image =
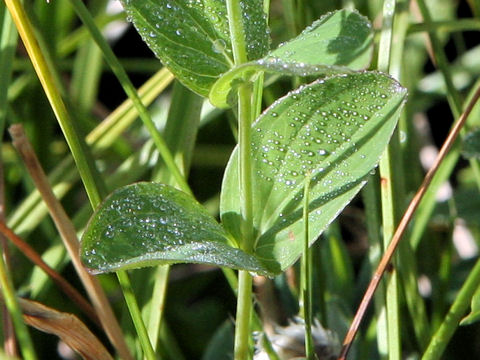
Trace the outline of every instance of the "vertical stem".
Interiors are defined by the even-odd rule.
[[[381,234],[382,224],[380,204],[380,180],[377,175],[371,177],[362,192],[365,209],[367,230],[369,242],[369,260],[372,270],[377,267],[379,262],[382,251],[382,241]],[[380,282],[374,294],[374,302],[376,318],[376,330],[377,334],[382,334],[387,332],[384,313],[386,286],[385,282]],[[377,336],[376,337],[378,350],[380,354],[386,354],[388,345],[385,336]]]
[[[101,50],[107,63],[110,67],[122,86],[125,92],[129,97],[136,108],[140,117],[151,136],[165,164],[175,179],[180,189],[187,193],[192,193],[185,179],[182,175],[172,156],[164,139],[156,127],[144,104],[142,102],[135,88],[129,78],[125,70],[120,63],[97,27],[90,13],[81,0],[70,0],[75,10],[79,17],[88,29],[93,39]]]
[[[242,218],[242,237],[240,247],[247,252],[253,252],[253,227],[252,204],[252,180],[251,157],[251,126],[253,115],[251,84],[241,85],[238,91],[239,150],[240,157],[239,162],[240,186]],[[250,325],[252,310],[252,277],[247,271],[239,271],[239,285],[238,289],[234,356],[234,360],[245,360],[249,358]],[[226,1],[235,66],[248,61],[246,49],[245,34],[242,17],[241,1],[235,0]]]
[[[121,286],[124,297],[131,316],[134,323],[145,358],[149,360],[155,360],[156,356],[151,343],[150,342],[147,330],[143,321],[139,307],[129,279],[126,271],[117,271],[116,273],[119,282]]]
[[[27,327],[23,321],[22,312],[17,301],[13,285],[8,275],[3,257],[0,256],[0,283],[5,303],[12,317],[22,355],[27,360],[35,360],[36,357],[32,341],[29,334]]]
[[[229,24],[229,31],[230,29],[232,47],[234,58],[235,65],[238,65],[247,62],[246,43],[245,31],[243,25],[242,16],[241,1],[237,0],[228,0],[226,1]]]
[[[4,0],[10,12],[40,81],[54,113],[63,132],[79,171],[90,201],[96,203],[100,203],[102,197],[106,195],[106,189],[100,180],[101,178],[85,143],[79,135],[74,122],[67,110],[59,89],[54,79],[56,79],[55,73],[51,66],[48,64],[36,38],[33,27],[21,3],[17,0]]]
[[[310,175],[308,175],[305,182],[304,195],[303,220],[304,222],[304,247],[301,262],[301,315],[303,316],[305,327],[305,353],[308,360],[314,360],[314,347],[311,330],[312,318],[312,306],[311,302],[312,290],[312,271],[311,264],[312,260],[311,253],[309,246],[309,199]]]
[[[3,134],[5,128],[8,98],[8,89],[11,83],[12,65],[14,58],[18,40],[18,35],[11,17],[3,2],[0,5],[0,25],[1,29],[0,42],[0,69],[3,69],[0,73],[0,133]],[[4,304],[1,308],[3,321],[4,345],[5,354],[14,357],[18,355],[14,329],[12,319],[8,312],[8,310]],[[5,221],[5,186],[3,162],[3,150],[0,150],[0,220]],[[4,236],[0,237],[1,250],[7,269],[10,268],[8,245]]]
[[[397,214],[395,206],[394,191],[393,161],[391,152],[396,145],[396,141],[398,134],[394,133],[392,140],[392,144],[388,146],[381,160],[379,165],[381,180],[381,194],[383,231],[384,251],[387,248],[395,230]],[[399,304],[398,273],[395,267],[390,274],[387,284],[385,298],[388,351],[388,359],[401,360],[401,354],[399,312]],[[390,67],[393,24],[396,2],[395,0],[385,0],[383,6],[383,16],[382,31],[379,46],[378,70],[388,72]]]
[[[240,167],[241,205],[243,221],[242,228],[242,249],[250,253],[253,249],[253,231],[252,198],[251,144],[251,132],[252,114],[251,97],[252,93],[250,84],[245,84],[240,87],[238,91],[239,99],[239,144],[240,158],[239,165]]]
[[[289,38],[294,38],[297,33],[296,23],[295,12],[295,7],[293,1],[294,0],[284,0],[282,1],[283,9],[283,13],[286,26]]]
[[[480,262],[478,260],[459,292],[454,301],[442,324],[433,337],[422,358],[422,360],[433,360],[440,359],[445,349],[458,326],[462,318],[470,305],[472,298],[480,285]]]
[[[238,293],[237,298],[236,324],[235,331],[234,358],[236,360],[246,360],[250,358],[250,348],[249,344],[250,336],[250,325],[252,313],[252,276],[246,271],[239,271]]]

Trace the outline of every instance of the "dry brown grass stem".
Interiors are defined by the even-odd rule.
[[[79,243],[76,231],[73,224],[60,203],[56,198],[45,174],[37,158],[31,145],[25,135],[23,128],[20,124],[10,126],[9,131],[12,137],[14,145],[21,156],[34,182],[46,205],[67,250],[70,256],[75,269],[85,288],[91,300],[103,327],[112,344],[116,349],[121,358],[127,360],[133,359],[127,346],[121,329],[105,294],[96,278],[89,274],[81,262],[79,255]]]
[[[447,137],[438,154],[433,165],[427,173],[420,187],[408,206],[392,238],[386,251],[377,267],[366,291],[344,340],[342,350],[338,358],[340,360],[345,360],[367,309],[380,282],[408,225],[435,175],[441,163],[455,142],[469,115],[480,97],[480,88],[479,86],[471,100],[470,100],[466,109],[458,119]]]

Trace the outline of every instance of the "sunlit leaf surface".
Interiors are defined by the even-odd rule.
[[[365,72],[336,76],[315,82],[290,93],[276,102],[262,114],[252,128],[253,164],[253,203],[256,243],[255,254],[272,272],[278,272],[290,266],[301,254],[303,237],[302,210],[303,188],[306,174],[311,173],[310,196],[310,242],[313,242],[363,186],[368,176],[377,163],[391,136],[406,96],[406,90],[390,77],[382,74]],[[238,149],[236,149],[230,159],[223,182],[221,201],[221,215],[224,225],[234,237],[240,237],[239,221],[240,217],[238,162]]]

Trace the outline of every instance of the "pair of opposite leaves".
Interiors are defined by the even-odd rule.
[[[236,84],[252,80],[261,72],[301,76],[323,76],[323,78],[290,93],[267,108],[252,126],[252,142],[253,206],[255,245],[253,255],[238,249],[236,239],[240,239],[241,211],[239,201],[238,147],[232,154],[225,172],[221,195],[221,226],[190,196],[167,185],[151,183],[138,183],[118,189],[98,208],[89,223],[82,239],[82,260],[94,273],[152,265],[183,262],[202,263],[241,269],[265,275],[275,275],[294,263],[303,251],[302,199],[307,175],[311,178],[309,188],[310,243],[314,242],[319,235],[360,190],[390,139],[406,96],[406,90],[390,77],[376,72],[354,72],[368,66],[372,55],[372,32],[370,22],[356,12],[343,10],[327,14],[302,32],[298,37],[268,53],[269,34],[260,1],[242,1],[243,23],[246,32],[248,63],[233,67],[230,37],[224,1],[190,0],[166,1],[125,0],[124,5],[129,17],[152,50],[180,81],[219,107],[226,107]]]

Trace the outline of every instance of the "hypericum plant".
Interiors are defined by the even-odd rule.
[[[149,46],[182,83],[219,107],[237,106],[239,143],[232,154],[225,172],[221,193],[221,225],[192,196],[171,186],[157,183],[137,183],[117,190],[96,210],[83,236],[82,257],[86,266],[96,273],[154,265],[185,262],[209,264],[240,270],[236,326],[235,359],[247,358],[251,310],[251,273],[272,276],[285,270],[300,257],[304,249],[305,230],[303,217],[305,189],[308,182],[308,241],[311,245],[329,224],[359,191],[376,165],[391,136],[406,97],[406,91],[393,79],[381,73],[360,71],[368,66],[372,56],[373,34],[369,21],[355,11],[343,10],[327,14],[307,28],[296,38],[270,51],[267,19],[261,0],[124,0],[123,4],[130,19]],[[320,78],[310,84],[302,86],[279,99],[257,118],[264,73]]]

